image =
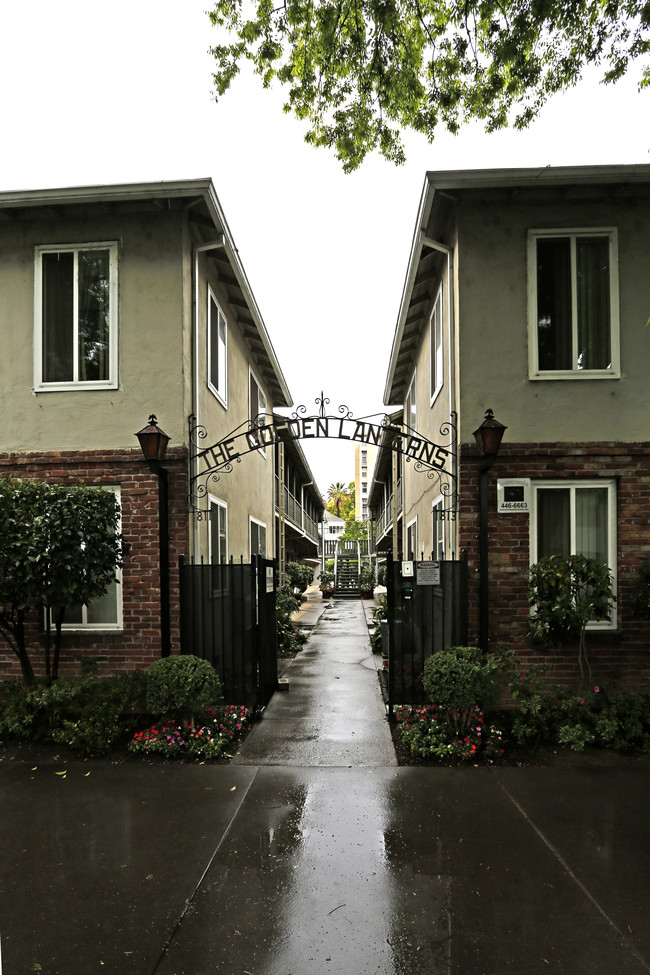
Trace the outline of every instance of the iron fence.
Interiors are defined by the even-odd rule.
[[[422,679],[425,660],[433,653],[452,646],[465,645],[467,640],[467,558],[464,552],[460,559],[431,562],[412,562],[413,576],[405,576],[402,571],[402,561],[388,558],[386,571],[389,643],[388,650],[388,703],[390,716],[395,705],[413,706],[424,702]]]
[[[180,557],[180,599],[181,653],[194,654],[211,662],[222,679],[225,699],[228,703],[244,704],[251,708],[265,706],[277,686],[277,646],[275,588],[275,561],[257,558],[250,563],[230,561],[226,563],[188,561]]]

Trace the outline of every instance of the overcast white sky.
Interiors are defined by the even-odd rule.
[[[206,13],[210,0],[116,0],[104,5],[81,0],[38,0],[17,5],[4,0],[0,12],[3,54],[0,60],[1,122],[0,191],[131,181],[211,177],[296,405],[307,404],[310,413],[322,388],[333,409],[344,402],[359,416],[381,411],[386,374],[418,204],[426,171],[443,169],[650,162],[649,93],[636,93],[636,75],[611,88],[589,81],[555,99],[529,131],[487,135],[476,125],[456,137],[441,133],[432,146],[422,137],[407,137],[407,164],[399,169],[377,157],[367,161],[358,172],[346,177],[332,154],[304,145],[302,124],[281,112],[282,93],[264,91],[256,78],[240,78],[217,106],[212,97],[212,60],[207,50],[216,38]],[[334,441],[302,444],[322,492],[333,481],[354,479],[353,455],[351,446]]]

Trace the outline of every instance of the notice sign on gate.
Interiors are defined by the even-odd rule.
[[[266,593],[268,594],[274,592],[274,570],[272,566],[268,566],[270,567],[266,567]]]
[[[417,563],[417,585],[429,586],[440,585],[440,563],[436,561],[423,561]]]

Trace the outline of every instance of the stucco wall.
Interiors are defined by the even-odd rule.
[[[248,420],[249,400],[249,371],[250,367],[267,398],[266,413],[271,414],[273,406],[270,390],[264,385],[261,369],[237,321],[236,312],[229,303],[227,290],[219,280],[218,272],[208,258],[199,258],[199,284],[198,299],[199,321],[198,366],[199,407],[198,422],[205,427],[207,434],[202,446],[209,446],[225,438]],[[211,495],[228,505],[228,553],[237,559],[243,555],[246,562],[250,558],[249,517],[266,525],[268,557],[274,557],[274,470],[273,447],[267,447],[265,456],[260,452],[247,453],[239,463],[235,462],[232,471],[222,473],[217,481],[205,482]],[[227,321],[227,397],[225,407],[209,388],[207,378],[207,290],[208,282]],[[196,555],[208,555],[208,521],[196,524]]]
[[[492,202],[480,201],[470,193],[462,194],[458,206],[459,243],[457,256],[459,272],[460,374],[460,412],[463,419],[462,442],[471,442],[471,432],[482,420],[486,408],[492,408],[497,418],[508,426],[508,442],[546,441],[643,440],[647,435],[647,378],[650,365],[650,331],[645,327],[650,313],[650,206],[619,200],[614,194],[607,203],[601,198],[580,200],[551,191],[530,202],[518,194],[509,200],[496,193]],[[533,380],[528,379],[527,282],[526,234],[530,228],[618,228],[620,311],[621,379]]]
[[[0,226],[0,333],[4,345],[0,364],[0,386],[3,398],[12,403],[8,421],[0,434],[0,450],[33,450],[131,448],[135,443],[134,432],[144,426],[151,411],[175,444],[183,442],[185,430],[183,403],[183,337],[182,215],[178,213],[111,215],[104,210],[89,210],[85,219],[46,218],[26,223],[16,222]],[[46,244],[70,244],[101,241],[119,241],[119,389],[34,392],[34,302],[35,246]]]

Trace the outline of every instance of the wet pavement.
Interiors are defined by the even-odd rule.
[[[363,630],[354,617],[343,619],[337,603],[323,614],[306,648],[289,670],[291,685],[245,743],[256,763],[229,766],[86,762],[29,753],[0,761],[0,931],[3,975],[88,975],[92,973],[155,975],[491,975],[559,972],[574,975],[640,975],[650,973],[650,824],[647,768],[400,768],[378,762],[385,742],[371,756],[369,725],[382,737],[383,706],[370,689],[377,679],[366,658]],[[343,706],[330,722],[337,732],[319,752],[314,738],[301,754],[286,730],[291,700],[296,703],[296,736],[311,728],[327,734],[326,703],[313,687],[321,682],[329,688],[349,680],[356,702],[345,739]],[[277,759],[278,765],[263,760],[261,738]]]
[[[290,689],[286,692],[275,694],[263,717],[246,739],[234,760],[234,764],[320,767],[325,766],[389,766],[397,764],[376,670],[381,663],[381,656],[372,654],[363,601],[349,600],[327,600],[318,623],[303,650],[299,653],[285,674]]]

